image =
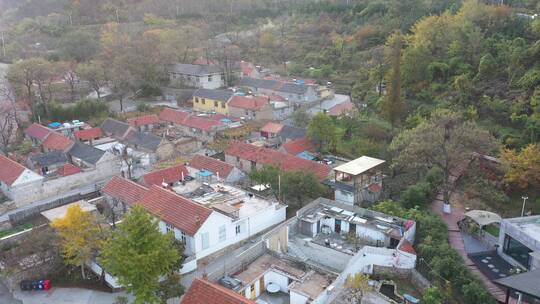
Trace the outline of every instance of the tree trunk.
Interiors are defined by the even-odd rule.
[[[82,278],[85,279],[86,279],[85,270],[85,268],[84,261],[81,265],[81,270]]]
[[[120,95],[119,104],[120,102],[120,112],[123,112],[123,95]]]

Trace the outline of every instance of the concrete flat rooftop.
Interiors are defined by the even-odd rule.
[[[512,225],[516,227],[524,233],[539,242],[540,242],[540,215],[536,215],[538,216],[533,216],[508,219],[507,221]]]

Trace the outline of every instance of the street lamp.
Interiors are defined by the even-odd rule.
[[[528,196],[522,196],[523,202],[521,214],[521,217],[525,216],[524,215],[525,204],[527,199],[528,199]]]

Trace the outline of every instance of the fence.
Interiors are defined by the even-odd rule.
[[[266,247],[263,241],[259,241],[252,246],[236,255],[235,259],[228,259],[221,269],[218,269],[207,275],[210,281],[215,281],[219,279],[224,276],[239,272],[245,270],[249,265],[266,252]]]
[[[100,196],[98,191],[88,193],[82,194],[81,193],[62,198],[43,204],[23,210],[17,212],[9,215],[9,220],[12,226],[15,226],[22,223],[27,219],[34,216],[39,214],[43,211],[51,209],[70,203],[84,199],[94,198]]]

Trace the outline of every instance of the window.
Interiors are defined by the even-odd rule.
[[[205,232],[201,234],[201,245],[203,250],[209,248],[209,233],[207,232]]]
[[[201,103],[204,104],[205,104],[205,99],[203,98],[201,98]]]
[[[174,227],[171,225],[167,223],[165,224],[166,228],[166,231],[167,233],[171,231],[173,231],[174,234]]]
[[[211,82],[212,80],[212,75],[209,75],[208,78],[208,82]]]
[[[236,235],[240,234],[241,232],[241,226],[239,225],[238,224],[235,228]]]
[[[237,156],[236,158],[236,162],[239,163],[240,161],[240,157]]]
[[[221,102],[221,107],[224,108],[226,108],[226,104],[224,101],[222,104]]]
[[[195,103],[199,103],[199,101],[198,97],[195,97]]]
[[[214,107],[218,107],[219,106],[219,102],[218,101],[214,101]]]
[[[510,236],[506,234],[504,239],[503,252],[511,257],[518,262],[524,266],[528,268],[530,267],[530,257],[529,253],[533,251],[532,250]]]
[[[226,240],[226,227],[227,226],[223,225],[219,227],[219,241],[222,242]]]
[[[187,243],[187,239],[186,235],[184,231],[181,231],[181,239],[180,239],[183,244],[186,244]]]

